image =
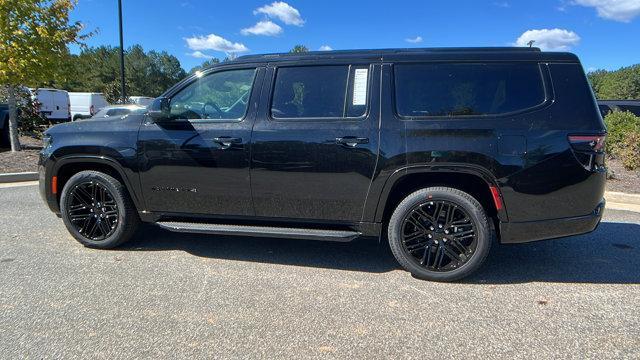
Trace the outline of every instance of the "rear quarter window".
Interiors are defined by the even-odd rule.
[[[403,117],[451,117],[496,115],[512,113],[532,108],[545,102],[546,96],[541,70],[537,63],[517,63],[513,64],[495,63],[430,63],[426,64],[398,64],[394,65],[396,112]]]

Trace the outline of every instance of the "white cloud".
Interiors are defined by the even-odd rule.
[[[196,51],[205,50],[212,50],[219,51],[227,53],[245,52],[249,50],[244,44],[238,43],[234,43],[217,35],[213,34],[211,34],[204,36],[196,36],[189,38],[184,38],[189,48]]]
[[[405,41],[409,43],[413,43],[415,44],[423,42],[423,38],[421,36],[417,36],[414,38],[406,38]]]
[[[254,14],[258,14],[261,13],[266,15],[271,18],[276,18],[280,20],[285,24],[290,25],[302,26],[306,21],[302,19],[299,11],[293,7],[286,3],[281,1],[276,1],[269,5],[262,6],[254,11]]]
[[[213,56],[205,54],[200,51],[195,51],[187,55],[200,59],[209,59],[213,58]]]
[[[324,45],[320,46],[319,50],[322,51],[329,51],[333,50],[331,46],[327,45]]]
[[[281,27],[271,21],[267,20],[268,21],[261,21],[257,23],[251,27],[242,29],[241,32],[242,35],[255,35],[274,36],[279,34],[283,31]]]
[[[629,22],[636,16],[640,15],[640,1],[636,0],[575,0],[574,4],[588,7],[592,7],[596,9],[599,16],[606,19],[622,22]]]
[[[518,46],[529,46],[528,43],[533,40],[534,42],[533,46],[541,48],[542,50],[555,51],[566,51],[579,43],[580,37],[575,32],[563,29],[554,28],[556,29],[549,29],[529,30],[525,32],[516,40],[515,45]]]

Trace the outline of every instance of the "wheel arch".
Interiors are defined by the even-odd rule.
[[[375,221],[385,223],[391,216],[393,210],[401,200],[409,194],[419,189],[432,186],[443,186],[455,188],[466,192],[476,198],[494,221],[508,221],[506,209],[503,202],[501,209],[497,209],[491,189],[493,187],[497,190],[497,194],[502,202],[502,197],[500,189],[496,180],[487,169],[461,165],[425,165],[423,166],[411,166],[399,169],[389,176],[380,194],[375,216]]]
[[[79,172],[90,170],[101,172],[111,176],[123,183],[135,206],[139,210],[144,209],[142,200],[134,186],[135,182],[132,181],[125,170],[117,160],[104,156],[80,155],[73,156],[67,156],[56,160],[52,173],[52,177],[55,176],[57,180],[57,187],[56,202],[59,209],[62,190],[70,178]]]

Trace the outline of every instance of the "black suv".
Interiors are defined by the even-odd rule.
[[[247,56],[198,72],[171,88],[143,113],[130,115],[117,122],[100,120],[76,122],[54,126],[46,134],[46,145],[40,157],[40,190],[50,209],[61,216],[72,236],[89,247],[112,248],[130,239],[142,220],[172,231],[342,241],[363,237],[386,238],[400,265],[420,278],[444,281],[460,279],[478,268],[486,257],[495,234],[501,243],[519,243],[592,232],[601,220],[606,173],[603,149],[606,129],[582,67],[576,55],[518,48],[436,49],[343,51]]]

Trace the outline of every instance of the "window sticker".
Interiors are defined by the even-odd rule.
[[[353,106],[366,105],[367,90],[368,74],[368,69],[356,69],[355,71],[353,91],[353,102],[352,100]]]

